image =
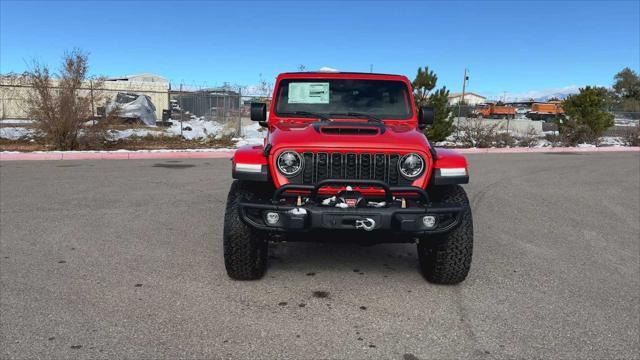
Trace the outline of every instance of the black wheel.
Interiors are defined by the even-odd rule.
[[[240,218],[239,207],[239,202],[259,197],[265,193],[265,186],[259,183],[246,182],[235,180],[232,184],[227,200],[224,222],[223,239],[225,269],[229,277],[236,280],[253,280],[261,278],[266,271],[268,250],[268,234],[254,229],[245,224]]]
[[[473,247],[473,224],[471,211],[466,193],[462,187],[458,185],[438,186],[430,189],[429,193],[434,202],[465,204],[465,208],[462,212],[459,226],[448,233],[422,238],[418,244],[418,254],[420,266],[423,274],[428,281],[437,284],[456,284],[462,282],[467,276],[471,266]]]

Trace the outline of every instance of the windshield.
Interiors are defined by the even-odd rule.
[[[281,81],[277,93],[277,101],[275,109],[276,114],[280,116],[290,116],[305,113],[313,113],[331,117],[354,117],[358,114],[372,115],[377,118],[402,120],[410,118],[412,113],[407,87],[404,82],[398,81],[350,79],[290,79]]]

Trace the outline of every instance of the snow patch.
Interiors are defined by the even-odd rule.
[[[31,138],[35,135],[37,131],[36,129],[20,127],[0,127],[0,138],[4,139],[13,140],[18,140],[24,138]]]
[[[610,137],[606,136],[608,137],[601,137],[599,140],[599,146],[611,147],[615,147],[626,146],[627,144],[625,140],[621,137]]]
[[[154,136],[160,136],[164,133],[158,130],[138,129],[127,129],[123,130],[109,130],[109,134],[111,139],[115,140],[119,140],[134,137],[145,137],[149,135]]]
[[[2,119],[4,120],[0,120],[0,124],[34,124],[35,122],[34,120],[20,119]]]
[[[236,146],[240,147],[246,145],[261,145],[264,143],[264,139],[267,133],[266,129],[262,127],[259,123],[255,122],[253,124],[247,125],[242,128],[242,137],[238,138],[233,138],[232,141],[236,141]]]
[[[210,137],[214,137],[223,131],[223,126],[217,122],[213,121],[207,121],[200,118],[195,118],[190,120],[184,121],[171,120],[172,126],[165,130],[166,134],[170,136],[182,136],[184,139],[189,140],[205,139]],[[182,134],[181,133],[181,126],[182,128]]]

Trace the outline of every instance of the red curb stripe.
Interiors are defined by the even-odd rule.
[[[162,152],[146,153],[142,152],[138,153],[129,153],[129,159],[174,159],[181,158],[179,159],[200,158],[228,158],[233,157],[234,151],[204,151],[200,152],[174,152],[166,153]]]
[[[62,153],[0,153],[0,161],[9,160],[62,160]]]
[[[522,153],[556,153],[579,152],[640,152],[640,147],[546,147],[540,148],[481,148],[459,149],[453,149],[456,151],[463,154],[499,154]]]

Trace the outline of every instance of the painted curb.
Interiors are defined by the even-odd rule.
[[[640,152],[640,147],[543,147],[539,148],[478,148],[452,149],[463,154],[506,154],[529,153],[587,153],[591,152],[595,153],[616,152]]]
[[[231,158],[235,152],[234,150],[212,151],[202,151],[151,152],[139,151],[90,152],[50,152],[14,153],[10,152],[4,153],[0,152],[0,161],[46,160],[123,160],[146,159],[206,159]],[[565,148],[558,147],[554,148],[482,148],[453,149],[461,154],[511,154],[534,153],[604,153],[627,152],[640,152],[640,147],[567,147]]]
[[[216,158],[231,158],[235,151],[209,151],[187,152],[130,152],[119,151],[115,152],[102,152],[98,153],[92,152],[56,152],[48,153],[44,152],[34,153],[0,153],[0,161],[46,160],[123,160],[146,159],[180,159],[203,158],[215,159]]]

